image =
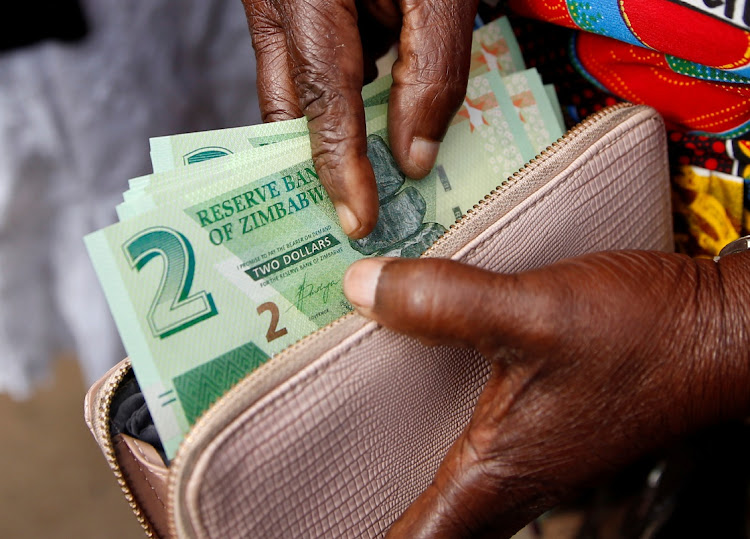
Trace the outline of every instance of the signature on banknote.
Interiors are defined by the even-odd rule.
[[[307,283],[307,273],[304,274],[303,279],[296,292],[294,306],[301,311],[306,301],[319,295],[322,304],[326,304],[329,300],[331,288],[338,284],[341,281],[337,279],[316,284],[316,283]]]

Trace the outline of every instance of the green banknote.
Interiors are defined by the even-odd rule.
[[[462,114],[448,130],[432,174],[420,181],[407,180],[398,169],[388,148],[385,116],[372,121],[367,152],[376,173],[381,215],[373,233],[362,240],[350,241],[340,229],[334,209],[316,175],[308,145],[268,162],[264,168],[240,165],[225,178],[188,191],[174,190],[170,202],[87,236],[86,243],[168,457],[172,457],[189,426],[217,398],[248,373],[286,347],[351,310],[340,287],[343,273],[353,261],[369,255],[417,256],[433,243],[458,217],[523,165],[533,152],[498,74],[492,73],[471,80]]]
[[[267,161],[283,157],[290,153],[294,153],[301,147],[309,147],[309,137],[296,137],[250,151],[245,151],[218,159],[206,160],[188,167],[182,167],[166,172],[136,178],[131,181],[131,188],[123,194],[124,202],[116,207],[120,221],[125,220],[156,207],[155,200],[160,199],[163,193],[186,192],[196,187],[220,180],[230,174],[239,166],[244,166],[243,170],[252,170],[263,166]]]
[[[545,84],[544,89],[546,93],[551,106],[553,110],[558,123],[563,131],[566,131],[565,123],[561,106],[558,99],[555,89],[553,84]]]
[[[479,74],[489,71],[498,71],[502,74],[508,74],[524,70],[525,66],[518,43],[507,18],[502,17],[476,30],[473,35],[471,54],[470,77]]]
[[[229,158],[204,162],[189,168],[188,172],[177,170],[159,174],[133,180],[133,189],[124,194],[125,203],[118,206],[117,210],[121,220],[146,211],[165,201],[169,202],[173,196],[172,189],[189,190],[196,186],[212,180],[219,176],[225,177],[227,168],[234,168],[232,161],[242,159],[252,162],[261,167],[269,160],[291,148],[296,149],[300,144],[304,144],[302,136],[291,140],[283,140],[270,147],[266,145],[251,151],[241,152]],[[519,143],[524,154],[536,155],[548,145],[550,140],[554,141],[561,136],[563,131],[558,121],[536,70],[525,70],[501,78],[510,94],[511,101],[518,112],[521,124],[531,144],[531,151],[519,137]],[[468,117],[470,112],[478,113],[482,105],[473,102],[468,96],[457,118]],[[236,133],[242,130],[225,130],[205,133],[206,140],[216,142],[221,137],[232,136],[230,132]],[[385,115],[385,105],[374,105],[368,108],[375,110],[374,118]],[[506,95],[500,88],[495,95]]]
[[[390,89],[393,80],[391,74],[387,74],[364,86],[362,92],[363,103],[365,107],[370,107],[380,105],[387,105],[388,103],[390,93]]]
[[[517,110],[526,132],[537,154],[546,148],[550,140],[554,141],[563,135],[564,131],[556,116],[542,83],[541,78],[535,68],[504,76],[502,80],[511,96],[512,101]]]
[[[265,170],[275,161],[285,162],[287,153],[304,149],[309,151],[309,139],[304,137],[284,141],[249,152],[242,152],[237,155],[209,161],[154,176],[151,183],[136,190],[138,198],[126,201],[127,213],[122,204],[117,209],[123,220],[165,204],[174,204],[176,197],[186,196],[193,197],[209,188],[214,189],[216,180],[231,184],[244,175]],[[482,121],[482,109],[487,107],[496,108],[510,118],[509,130],[513,132],[513,143],[520,151],[525,160],[529,160],[538,153],[538,149],[533,146],[525,135],[524,124],[520,119],[513,118],[514,107],[505,87],[498,76],[494,73],[478,76],[477,80],[471,79],[468,86],[472,88],[477,85],[486,86],[491,89],[480,94],[476,101],[471,99],[472,92],[468,93],[465,101],[454,123],[469,119],[472,131],[474,121]],[[386,114],[379,114],[376,118],[368,122],[368,133],[381,129],[386,121]]]
[[[307,133],[305,124],[299,120],[294,120],[296,127],[284,127],[291,122],[264,125],[153,139],[152,144],[162,143],[169,151],[163,154],[173,156],[187,148],[223,145],[235,149],[235,155],[261,164],[285,147],[296,147],[296,141]],[[545,148],[549,140],[555,140],[562,134],[562,130],[536,70],[526,70],[505,76],[504,83],[510,87],[511,97],[535,153]],[[164,190],[176,185],[186,189],[186,176],[178,171],[181,167],[167,172],[134,179],[131,183],[131,189],[124,194],[125,202],[116,208],[121,220],[153,207],[152,196],[143,196],[156,188]],[[216,174],[223,174],[228,162],[224,158],[222,166],[213,166],[214,160],[204,161],[192,167],[190,177],[206,182]],[[385,77],[371,84],[363,94],[370,92],[377,97],[382,89],[388,95],[390,78]],[[247,148],[246,142],[252,136],[265,137],[269,142],[250,151],[240,151]],[[386,106],[370,104],[367,108],[371,113],[369,118],[376,118],[386,113]],[[297,133],[291,140],[285,137],[273,139],[278,130]],[[473,110],[471,101],[465,103],[465,112]],[[188,145],[175,153],[180,144]],[[268,148],[272,143],[277,150]]]
[[[177,168],[221,157],[249,151],[286,140],[309,135],[307,119],[303,118],[232,128],[151,138],[150,143],[152,165],[155,173],[167,172]],[[387,109],[383,107],[373,107],[366,104],[365,113],[366,120],[370,120],[384,113]],[[378,82],[376,86],[379,87],[384,83]]]
[[[260,125],[175,136],[173,142],[179,146],[184,143],[189,147],[213,145],[222,145],[233,150],[232,154],[205,159],[192,165],[187,175],[181,165],[168,170],[129,180],[129,189],[123,194],[124,202],[116,207],[120,221],[140,212],[142,203],[150,208],[148,200],[143,201],[143,196],[153,190],[175,185],[184,189],[187,178],[198,178],[202,181],[208,181],[224,173],[229,159],[238,159],[261,163],[279,153],[302,144],[309,144],[307,125],[304,119],[290,120],[298,126],[292,129],[285,127],[290,122],[279,122]],[[367,107],[368,118],[375,118],[387,112],[387,107],[383,105]],[[251,136],[269,138],[269,143],[249,149],[248,141]],[[294,137],[280,137],[274,141],[274,133],[284,132],[296,132]],[[172,147],[162,146],[171,153]],[[172,141],[164,141],[165,144],[172,144]],[[297,132],[301,125],[303,131]],[[268,148],[273,144],[273,149]]]
[[[282,141],[308,135],[307,121],[303,118],[293,120],[203,132],[157,137],[150,139],[152,165],[155,173],[167,172],[178,168],[216,158],[248,151]],[[503,17],[475,31],[472,46],[472,77],[496,69],[502,74],[508,74],[525,69],[518,45],[507,18]],[[389,74],[363,87],[362,95],[367,121],[374,119],[386,110],[377,106],[387,104],[392,80]],[[138,179],[136,186],[148,179]]]
[[[185,166],[229,155],[274,143],[307,135],[308,131],[305,117],[290,120],[203,132],[188,133],[171,136],[150,138],[151,157],[154,173],[167,172],[179,166]]]
[[[157,201],[170,202],[175,193],[180,194],[190,191],[195,188],[204,187],[211,182],[231,177],[239,166],[246,173],[256,168],[264,168],[271,160],[283,160],[289,152],[296,152],[302,149],[309,149],[310,144],[309,137],[303,136],[280,141],[248,151],[241,151],[233,155],[204,161],[188,167],[182,167],[166,172],[134,179],[131,183],[132,188],[123,194],[125,201],[116,207],[120,220],[124,220],[160,205]],[[386,115],[387,105],[369,107],[373,120]],[[208,139],[217,134],[210,133]]]

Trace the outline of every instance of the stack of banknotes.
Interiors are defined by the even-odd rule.
[[[335,211],[313,167],[306,119],[150,139],[154,174],[132,179],[117,210],[120,222],[84,238],[168,458],[172,457],[188,429],[213,402],[247,374],[290,345],[353,310],[342,293],[341,278],[351,263],[365,256],[419,256],[471,207],[563,134],[562,117],[553,89],[544,86],[536,70],[527,70],[507,19],[500,19],[474,32],[471,71],[466,97],[443,142],[433,171],[421,181],[410,180],[399,171],[388,147],[386,113],[391,77],[380,78],[362,89],[366,109],[368,154],[377,178],[381,215],[373,233],[354,242],[341,231]]]

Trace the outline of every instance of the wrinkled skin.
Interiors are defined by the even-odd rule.
[[[451,448],[433,482],[390,530],[390,537],[509,537],[533,517],[642,455],[696,429],[724,419],[745,417],[750,411],[750,307],[747,302],[750,285],[750,253],[728,256],[718,264],[707,260],[697,261],[680,255],[651,252],[625,251],[587,255],[516,275],[501,275],[446,260],[368,259],[353,264],[344,278],[345,292],[359,312],[391,328],[432,344],[443,343],[477,347],[493,364],[493,372],[479,400],[469,425]]]
[[[388,119],[391,148],[401,169],[412,178],[423,178],[434,165],[437,148],[464,96],[469,72],[471,37],[478,0],[401,0],[397,3],[385,0],[244,0],[245,7],[257,60],[259,100],[264,121],[279,121],[305,115],[308,119],[314,161],[321,180],[335,205],[343,228],[351,238],[362,238],[372,230],[377,220],[378,202],[373,171],[366,155],[365,119],[361,91],[365,75],[369,80],[376,75],[374,60],[399,38],[399,58],[394,67]]]
[[[750,254],[734,254],[717,263],[649,251],[593,254],[516,275],[500,275],[445,260],[364,260],[353,264],[344,279],[345,292],[360,313],[431,344],[446,343],[477,347],[493,364],[493,373],[481,396],[469,426],[451,448],[431,485],[390,529],[391,537],[509,537],[528,520],[643,454],[703,426],[726,419],[743,417],[750,412]],[[264,121],[308,116],[316,168],[338,211],[345,231],[354,239],[368,234],[377,220],[377,198],[372,169],[366,158],[364,115],[360,93],[363,80],[374,77],[373,59],[399,36],[399,54],[389,106],[389,136],[398,165],[411,177],[423,177],[434,163],[434,142],[440,141],[465,92],[475,0],[379,0],[357,3],[352,0],[244,0],[257,57],[259,94]]]

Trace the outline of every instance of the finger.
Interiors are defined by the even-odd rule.
[[[472,421],[448,452],[430,485],[391,528],[388,537],[429,538],[480,537],[509,537],[534,517],[553,504],[557,498],[536,495],[539,484],[513,475],[520,469],[509,454],[498,460],[496,452],[497,425],[508,425],[507,417],[545,361],[539,351],[560,332],[558,321],[549,313],[570,312],[559,308],[566,298],[555,291],[562,288],[541,271],[512,275],[499,274],[444,259],[413,260],[374,258],[357,261],[344,275],[343,286],[348,299],[362,313],[393,329],[430,342],[473,345],[492,359],[494,372],[480,396]],[[521,432],[528,421],[512,424],[511,432]],[[501,491],[502,499],[499,504],[496,494]]]
[[[291,75],[286,37],[278,16],[266,3],[256,0],[243,0],[256,58],[257,74],[257,89],[262,118],[265,123],[302,117]]]
[[[363,76],[363,56],[357,25],[357,15],[353,0],[323,0],[317,5],[307,5],[308,9],[290,10],[283,14],[289,22],[287,41],[293,65],[292,75],[301,109],[308,119],[313,158],[321,181],[335,206],[343,229],[352,238],[362,238],[374,228],[378,213],[378,199],[374,174],[366,152],[365,116],[361,95]]]
[[[392,70],[394,80],[390,95],[388,116],[390,141],[395,158],[403,171],[412,178],[423,178],[433,167],[442,140],[453,116],[460,106],[465,95],[469,72],[473,22],[477,8],[477,0],[469,0],[465,3],[448,0],[425,1],[419,0],[401,0],[403,23],[398,58]]]
[[[549,284],[534,274],[502,275],[444,259],[406,260],[402,259],[372,258],[356,262],[348,270],[343,279],[344,293],[360,313],[374,319],[383,325],[431,343],[460,344],[472,345],[482,350],[502,345],[532,349],[547,342],[558,330],[555,319],[548,315],[557,311],[558,306],[551,304],[559,301]]]

